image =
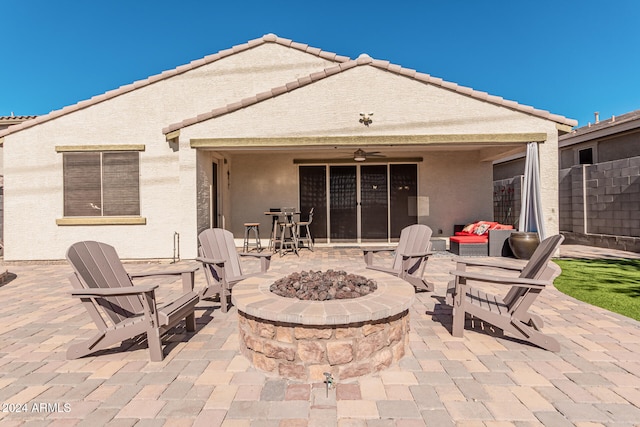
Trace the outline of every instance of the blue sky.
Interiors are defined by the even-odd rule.
[[[248,1],[184,0],[179,1],[157,0],[30,0],[2,2],[0,81],[0,115],[41,115],[230,47],[270,33],[328,51],[355,58],[362,53],[469,87],[578,120],[581,127],[593,121],[595,110],[604,119],[640,108],[640,1],[552,0],[521,1],[509,0],[338,1],[300,2],[280,0]]]

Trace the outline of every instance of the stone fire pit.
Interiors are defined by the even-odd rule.
[[[279,296],[270,291],[271,285],[286,275],[273,272],[245,279],[234,286],[232,294],[233,303],[238,310],[240,345],[241,351],[259,369],[287,378],[309,381],[321,381],[325,379],[324,372],[329,372],[336,380],[360,376],[386,368],[403,357],[408,343],[409,319],[409,308],[413,302],[415,292],[413,286],[398,278],[384,273],[363,268],[349,273],[363,276],[377,283],[377,290],[367,295],[355,298],[324,301],[306,301]]]

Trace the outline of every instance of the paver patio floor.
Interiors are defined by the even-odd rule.
[[[0,266],[16,276],[0,288],[0,425],[101,426],[222,426],[229,427],[368,426],[372,427],[463,426],[640,426],[640,322],[577,301],[552,288],[544,290],[532,309],[546,321],[543,331],[556,337],[562,345],[560,353],[552,353],[510,338],[491,335],[478,329],[466,330],[464,338],[453,338],[450,333],[450,309],[444,305],[445,287],[454,264],[451,256],[441,252],[429,260],[426,277],[435,283],[435,293],[419,292],[411,309],[410,347],[402,361],[381,372],[337,383],[327,396],[324,383],[306,383],[269,376],[255,369],[238,350],[237,311],[221,312],[217,302],[201,301],[196,309],[197,333],[188,335],[181,327],[165,339],[165,361],[150,363],[146,342],[130,343],[131,349],[115,348],[97,355],[69,361],[65,359],[65,350],[71,341],[90,336],[94,327],[80,303],[69,295],[70,287],[67,277],[72,270],[64,263],[5,263]],[[274,256],[271,269],[285,273],[306,269],[322,270],[364,265],[360,249],[352,248],[316,248],[315,253],[303,249],[299,255]],[[639,257],[635,254],[577,246],[562,246],[561,255]],[[156,263],[126,263],[129,272],[158,268]],[[181,285],[168,279],[161,288],[160,299]],[[202,271],[196,273],[198,287],[205,285]],[[257,264],[246,263],[246,270],[257,269]]]

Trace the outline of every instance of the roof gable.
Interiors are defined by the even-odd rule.
[[[460,94],[482,101],[568,126],[575,126],[578,121],[554,114],[547,111],[538,109],[480,91],[466,87],[438,78],[393,64],[387,61],[373,59],[367,55],[362,55],[355,60],[350,60],[325,69],[274,88],[266,92],[259,93],[252,97],[242,99],[236,102],[212,110],[191,118],[186,119],[178,123],[171,124],[163,129],[163,133],[168,134],[177,130],[239,110],[309,85],[359,66],[369,66]]]
[[[219,60],[245,51],[267,43],[272,43],[301,51],[320,58],[338,63],[350,61],[350,58],[304,44],[295,42],[289,39],[279,37],[274,34],[268,34],[261,37],[216,53],[163,72],[118,88],[66,107],[21,123],[0,131],[0,138],[8,135],[37,125],[111,99],[149,85],[190,71]]]

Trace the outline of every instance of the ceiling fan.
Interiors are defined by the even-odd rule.
[[[353,160],[357,162],[361,162],[365,161],[368,157],[385,157],[384,155],[380,154],[380,151],[367,152],[361,149],[359,149],[354,152]]]
[[[357,149],[354,153],[352,151],[350,155],[348,151],[346,153],[338,155],[335,157],[317,158],[317,157],[306,159],[294,159],[294,162],[301,163],[315,163],[324,161],[329,162],[347,163],[354,162],[363,162],[370,158],[383,158],[388,157],[379,151],[373,151],[369,152],[361,149]],[[344,150],[340,150],[341,152]]]

